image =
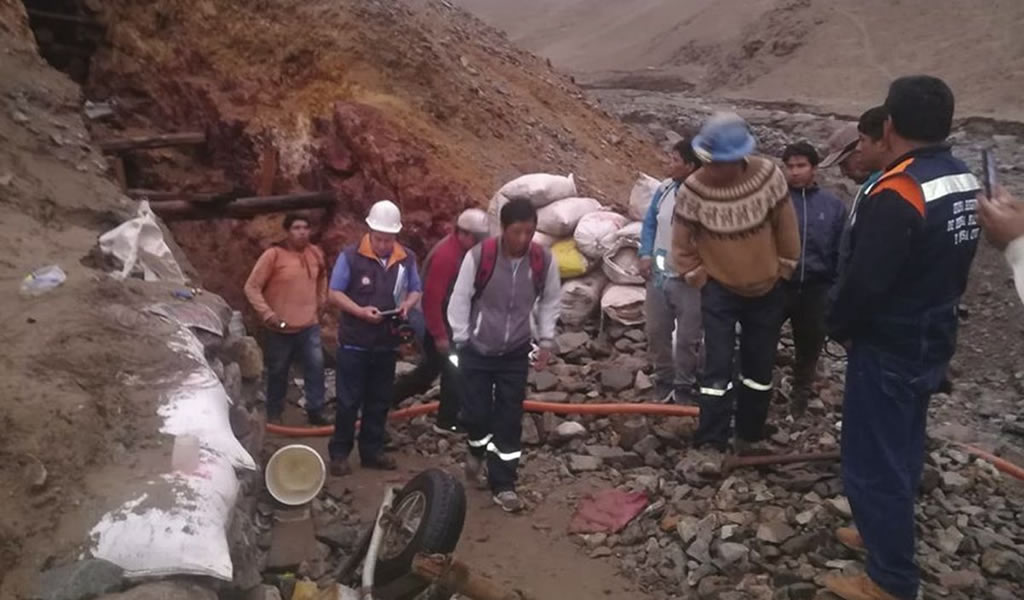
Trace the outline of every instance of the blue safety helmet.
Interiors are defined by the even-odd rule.
[[[692,146],[698,157],[705,162],[732,162],[739,161],[752,154],[756,146],[756,141],[751,133],[747,124],[740,116],[734,113],[716,113],[705,122],[699,134],[693,139]]]

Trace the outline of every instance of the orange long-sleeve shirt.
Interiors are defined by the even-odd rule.
[[[291,332],[299,331],[318,323],[318,310],[325,303],[327,286],[326,267],[322,251],[314,245],[310,245],[300,252],[281,246],[274,246],[266,250],[257,261],[244,287],[246,297],[264,323],[272,326],[276,331]],[[282,330],[276,326],[279,321],[284,321],[286,325]]]

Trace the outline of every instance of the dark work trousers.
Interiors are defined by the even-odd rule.
[[[457,423],[462,397],[461,383],[458,370],[448,356],[439,352],[431,335],[427,334],[423,344],[423,356],[420,362],[412,372],[398,377],[396,381],[393,405],[396,406],[409,397],[428,391],[436,378],[440,375],[440,406],[437,418],[438,425],[447,427]]]
[[[266,403],[268,416],[275,417],[280,416],[284,408],[284,402],[287,391],[291,364],[297,358],[301,360],[304,368],[304,390],[307,414],[318,414],[323,409],[325,393],[324,362],[321,341],[321,330],[319,325],[314,325],[295,333],[284,333],[267,330],[265,340],[265,365],[267,372],[267,388]]]
[[[727,449],[734,413],[737,438],[753,443],[762,439],[772,392],[773,371],[779,334],[783,320],[785,299],[781,284],[761,297],[744,297],[733,292],[711,279],[702,290],[702,311],[705,334],[706,364],[699,395],[700,417],[694,440],[696,446],[709,445],[722,450]],[[737,322],[741,325],[740,348],[740,376],[738,395],[733,382],[736,327]]]
[[[468,346],[459,351],[459,369],[464,379],[466,392],[462,408],[462,420],[467,430],[469,453],[479,458],[487,457],[489,485],[495,494],[515,489],[519,460],[521,456],[522,419],[529,367],[529,347],[507,354],[495,356],[484,356]]]
[[[795,349],[795,358],[793,388],[807,394],[816,377],[818,362],[827,337],[826,316],[830,284],[805,284],[789,283],[784,285],[785,295],[785,318],[789,320],[792,327]]]
[[[340,348],[337,354],[337,408],[334,434],[329,445],[330,458],[346,458],[353,448],[355,436],[355,424],[361,413],[361,422],[359,434],[359,451],[362,462],[375,457],[383,451],[386,422],[393,396],[396,359],[396,350],[363,350]]]
[[[867,549],[867,572],[873,581],[897,598],[911,600],[916,597],[920,581],[915,559],[915,504],[924,462],[927,409],[930,395],[938,389],[949,363],[927,364],[896,356],[864,343],[855,341],[848,355],[841,441],[841,463],[844,491],[850,502],[855,523]]]

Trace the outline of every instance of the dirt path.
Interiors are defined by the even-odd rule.
[[[589,558],[570,541],[565,531],[571,515],[570,499],[588,488],[590,482],[582,481],[576,486],[558,489],[533,510],[520,516],[507,515],[492,503],[488,492],[467,489],[467,520],[456,555],[483,574],[511,589],[522,590],[538,600],[555,600],[565,598],[613,598],[625,600],[649,600],[650,596],[640,591],[624,577],[617,574],[612,563]],[[399,471],[390,474],[354,468],[354,474],[341,480],[329,479],[328,486],[335,493],[348,489],[355,499],[354,505],[365,519],[372,519],[387,485],[400,485],[422,470],[432,467],[440,467],[458,476],[461,469],[447,457],[441,459],[398,453]],[[292,440],[311,445],[326,458],[327,438]]]

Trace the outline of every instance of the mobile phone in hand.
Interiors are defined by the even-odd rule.
[[[994,153],[991,149],[982,150],[983,181],[986,197],[993,198],[994,189],[998,185],[996,161]]]
[[[380,316],[385,318],[388,317],[398,315],[401,309],[396,308],[391,310],[383,311],[379,311]]]

